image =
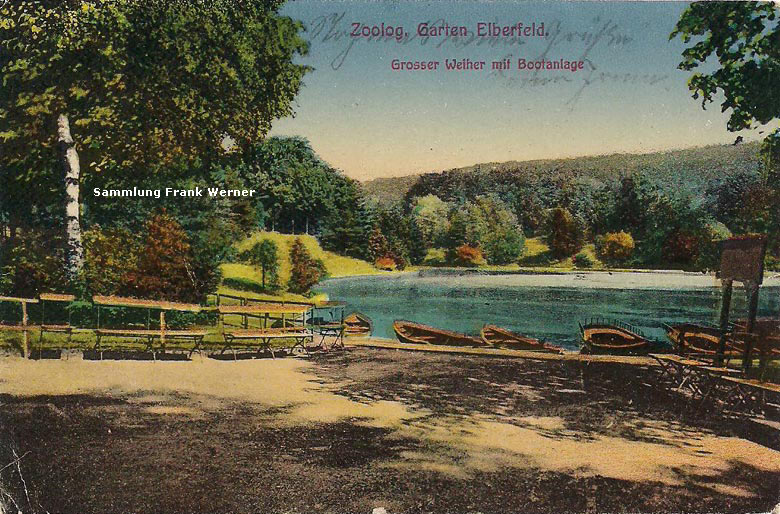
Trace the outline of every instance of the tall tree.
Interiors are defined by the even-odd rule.
[[[731,110],[727,126],[729,131],[738,131],[769,123],[780,118],[780,7],[774,2],[694,2],[683,12],[670,38],[680,37],[685,44],[690,44],[695,37],[698,41],[684,50],[679,68],[686,71],[706,69],[711,71],[696,71],[689,80],[689,87],[695,99],[701,98],[703,107],[712,102],[719,90],[724,95],[721,104],[722,111]],[[767,135],[763,149],[766,154],[774,151],[774,157],[780,156],[777,143],[780,139],[780,128]],[[716,57],[719,66],[705,67],[711,57]]]
[[[278,14],[279,0],[208,0],[194,2],[159,0],[49,0],[41,1],[4,2],[0,10],[0,70],[4,93],[0,98],[0,138],[5,146],[0,158],[0,171],[14,176],[2,180],[18,188],[35,181],[58,160],[58,144],[67,179],[67,225],[71,247],[71,275],[80,268],[80,229],[77,211],[78,185],[85,173],[142,173],[175,162],[218,154],[227,135],[242,149],[264,138],[273,120],[292,113],[291,103],[308,68],[292,62],[296,56],[307,53],[308,45],[300,36],[302,24]]]
[[[251,264],[261,270],[262,283],[262,287],[265,291],[267,285],[269,290],[275,290],[279,288],[278,279],[279,264],[278,248],[275,242],[269,239],[265,239],[253,245],[246,253],[243,257],[248,260]]]

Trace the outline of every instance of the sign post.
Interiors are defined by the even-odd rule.
[[[716,365],[721,366],[724,358],[730,306],[733,281],[742,282],[748,295],[749,306],[748,319],[746,331],[751,334],[754,328],[757,312],[760,286],[763,281],[764,263],[767,241],[764,235],[733,237],[723,242],[722,247],[719,276],[723,284],[723,301],[720,320],[721,336],[716,357]],[[752,337],[745,341],[743,361],[743,368],[746,373],[751,368]]]

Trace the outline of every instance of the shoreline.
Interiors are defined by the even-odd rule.
[[[354,275],[329,278],[317,285],[321,287],[333,282],[358,279],[402,280],[413,278],[421,281],[428,280],[443,280],[460,281],[467,279],[470,285],[481,286],[544,287],[644,290],[688,290],[717,289],[721,287],[721,283],[714,273],[707,274],[673,270],[639,270],[583,271],[578,270],[544,271],[533,271],[525,269],[515,271],[483,270],[476,268],[424,268],[400,272],[391,272],[385,275]],[[773,273],[767,273],[762,287],[780,287],[780,275]]]

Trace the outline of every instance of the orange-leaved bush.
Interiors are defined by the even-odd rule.
[[[293,293],[302,294],[309,294],[312,287],[328,275],[324,263],[319,259],[314,259],[304,245],[301,238],[296,238],[290,246],[289,255],[291,266],[291,273],[288,282],[288,290]]]
[[[596,245],[598,254],[601,259],[606,261],[613,262],[625,261],[631,257],[635,248],[634,240],[630,233],[621,231],[608,233],[601,237],[597,238]]]
[[[196,278],[193,271],[194,256],[186,232],[175,219],[163,211],[150,219],[146,225],[146,232],[136,269],[127,274],[127,293],[143,298],[199,303],[202,296],[196,285]]]
[[[485,259],[483,253],[479,248],[465,244],[456,248],[456,264],[467,266],[485,264]]]

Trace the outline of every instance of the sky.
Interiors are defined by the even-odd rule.
[[[271,135],[297,135],[307,138],[316,152],[332,166],[359,180],[444,170],[479,163],[569,157],[627,152],[636,153],[733,142],[737,134],[726,131],[727,113],[721,113],[719,104],[710,104],[705,111],[686,86],[690,73],[676,69],[684,46],[679,38],[669,41],[669,35],[686,4],[681,2],[629,2],[385,1],[332,1],[300,0],[285,4],[281,13],[302,21],[307,29],[304,37],[310,41],[310,53],[298,61],[312,67],[294,104],[295,116],[276,121]],[[544,25],[543,36],[479,38],[475,34],[479,22],[510,26],[518,23]],[[584,61],[584,69],[574,73],[563,70],[517,70],[518,59]],[[353,24],[402,28],[402,41],[390,37],[352,38]],[[465,38],[442,36],[419,37],[417,25],[428,22],[430,26],[464,26],[470,34]],[[439,62],[438,70],[392,70],[392,60]],[[485,61],[484,70],[449,71],[444,69],[446,60]],[[507,71],[491,71],[491,62],[509,58],[512,67]],[[756,132],[741,133],[747,141],[759,138]]]

